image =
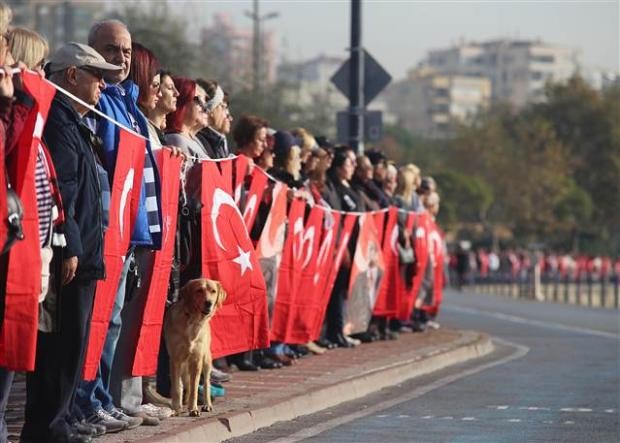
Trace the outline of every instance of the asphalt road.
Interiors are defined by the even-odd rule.
[[[494,338],[497,350],[489,356],[386,389],[364,398],[325,411],[271,427],[232,441],[236,443],[285,442],[544,442],[620,442],[620,323],[618,311],[594,309],[564,305],[548,304],[484,295],[448,292],[439,321],[444,327],[485,331]]]

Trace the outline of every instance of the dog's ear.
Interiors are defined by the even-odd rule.
[[[227,296],[227,294],[222,285],[219,281],[216,284],[217,290],[216,305],[218,308],[222,306]]]

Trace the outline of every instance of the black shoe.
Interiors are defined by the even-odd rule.
[[[359,340],[363,343],[369,343],[373,341],[374,341],[373,336],[373,335],[368,332],[362,332],[364,333],[352,334],[351,337]]]
[[[283,364],[280,362],[267,356],[263,356],[258,359],[257,363],[260,368],[265,369],[279,369],[283,367]]]
[[[75,432],[79,434],[86,435],[94,437],[98,437],[103,435],[107,432],[105,426],[89,423],[83,420],[84,421],[76,421],[70,424]]]
[[[259,367],[249,360],[241,359],[242,360],[238,360],[231,362],[241,371],[258,371]]]
[[[338,334],[337,336],[333,337],[329,337],[329,340],[334,343],[335,343],[337,347],[342,348],[350,348],[354,346],[348,341],[346,339],[343,334]]]
[[[338,346],[336,344],[325,338],[321,338],[323,339],[316,340],[315,343],[319,346],[329,349],[334,349]]]
[[[290,345],[290,347],[299,357],[303,357],[309,355],[310,353],[309,349],[306,347],[302,345]]]
[[[87,435],[80,434],[76,432],[75,433],[71,433],[58,435],[53,435],[50,441],[54,443],[91,443],[92,441],[91,436]]]

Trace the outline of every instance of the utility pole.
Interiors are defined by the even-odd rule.
[[[270,19],[280,16],[277,12],[268,13],[261,17],[259,11],[259,4],[258,0],[253,0],[253,12],[246,11],[245,15],[253,21],[253,42],[252,53],[253,91],[256,95],[260,91],[261,73],[261,55],[262,51],[261,26],[261,22]]]
[[[365,109],[364,100],[364,53],[362,45],[361,18],[361,0],[351,0],[351,43],[350,50],[351,54],[350,59],[351,61],[349,74],[350,84],[349,129],[349,145],[359,154],[363,154],[364,150],[364,113]]]

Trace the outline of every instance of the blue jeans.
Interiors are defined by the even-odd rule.
[[[124,304],[126,284],[128,272],[132,259],[133,253],[129,253],[126,258],[122,270],[106,337],[96,378],[92,381],[81,381],[78,387],[76,397],[76,404],[83,416],[87,417],[91,415],[96,411],[100,409],[111,410],[114,406],[112,395],[110,393],[110,383],[111,371],[122,324],[121,317],[121,311]]]
[[[9,396],[14,376],[14,372],[10,371],[3,367],[0,367],[0,443],[4,443],[7,442],[8,434],[7,425],[5,419],[5,415],[8,403]]]

